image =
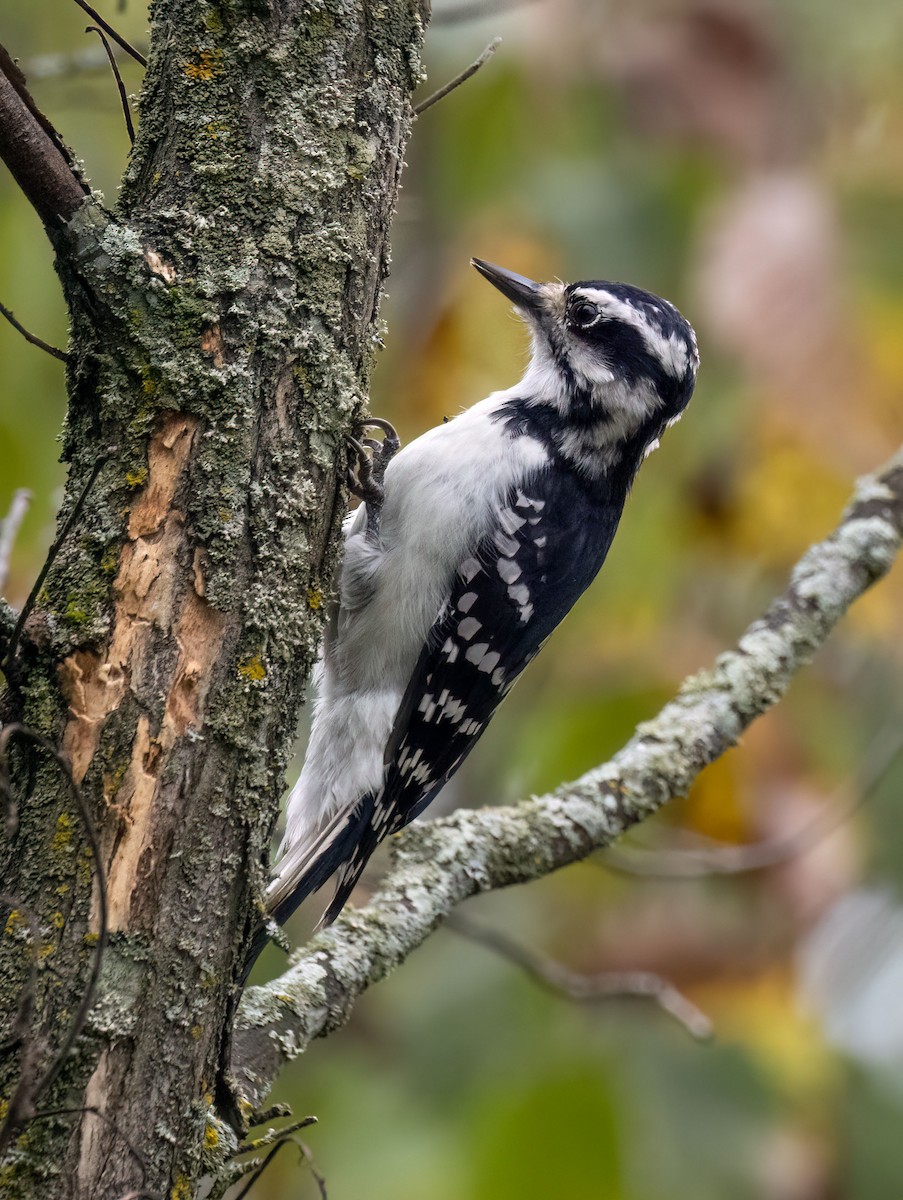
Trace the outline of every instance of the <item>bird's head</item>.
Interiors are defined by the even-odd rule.
[[[532,360],[518,391],[527,403],[553,407],[565,422],[581,430],[578,441],[602,454],[637,440],[645,452],[654,447],[664,427],[678,420],[692,395],[699,359],[696,338],[691,326],[672,304],[637,287],[602,281],[539,283],[479,259],[472,259],[473,266],[514,304],[531,329],[533,347]]]

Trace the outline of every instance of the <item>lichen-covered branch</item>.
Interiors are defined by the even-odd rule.
[[[473,894],[535,879],[600,849],[672,798],[685,794],[700,771],[736,743],[748,724],[782,698],[794,674],[807,663],[854,600],[890,569],[903,539],[903,449],[887,465],[859,481],[854,498],[834,532],[800,559],[784,592],[745,633],[735,649],[720,656],[711,669],[691,677],[655,718],[639,726],[633,738],[612,760],[552,793],[511,807],[461,811],[435,822],[412,826],[396,840],[393,865],[377,893],[364,909],[348,911],[300,952],[287,972],[267,986],[248,989],[240,1012],[233,1056],[233,1072],[252,1103],[261,1101],[284,1062],[296,1056],[312,1040],[343,1024],[357,996],[404,960],[458,902]]]

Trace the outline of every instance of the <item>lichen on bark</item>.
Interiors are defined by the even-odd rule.
[[[65,1195],[115,1198],[133,1189],[191,1188],[201,1172],[210,1102],[223,1090],[220,1058],[234,969],[249,931],[301,696],[317,643],[335,563],[345,436],[365,408],[394,206],[426,13],[415,0],[281,0],[155,0],[138,136],[115,211],[92,196],[63,227],[50,229],[72,322],[64,457],[70,466],[64,516],[100,461],[95,482],[48,577],[24,636],[11,698],[15,714],[60,745],[95,817],[109,891],[111,940],[91,1027],[43,1104],[71,1114],[29,1124],[0,1166],[9,1196]],[[72,1010],[84,982],[96,920],[84,836],[58,771],[33,749],[17,747],[11,766],[21,816],[17,837],[1,850],[4,882],[34,915],[58,974],[40,974],[34,1028],[52,1054],[55,1018]],[[12,1012],[23,983],[29,938],[21,934],[0,941],[0,992]],[[2,1064],[4,1093],[13,1083],[17,1062]],[[139,1148],[147,1169],[139,1173],[128,1143]]]

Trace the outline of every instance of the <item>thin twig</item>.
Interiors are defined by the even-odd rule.
[[[95,866],[94,877],[97,890],[99,926],[90,976],[66,1035],[43,1074],[20,1093],[21,1082],[27,1082],[24,1073],[15,1097],[10,1102],[5,1123],[0,1133],[0,1154],[4,1151],[14,1130],[35,1115],[34,1106],[39,1096],[52,1086],[83,1029],[95,996],[108,937],[108,910],[106,880],[103,872],[100,844],[86,803],[67,763],[50,741],[38,732],[24,725],[13,723],[0,730],[0,792],[11,793],[8,757],[10,743],[15,737],[29,741],[43,748],[56,763],[65,776],[78,811]]]
[[[317,1184],[320,1194],[321,1200],[328,1200],[326,1182],[325,1178],[317,1168],[312,1152],[309,1146],[299,1138],[295,1137],[292,1139],[298,1147],[301,1152],[314,1179]]]
[[[28,510],[31,498],[31,492],[26,489],[17,489],[14,494],[6,517],[0,524],[0,594],[2,592],[7,580],[11,555],[14,544],[23,520]]]
[[[70,354],[48,343],[25,328],[18,320],[10,309],[0,302],[0,314],[31,344],[39,348],[60,361],[66,363],[70,362]]]
[[[92,43],[67,53],[45,54],[37,55],[29,59],[26,64],[28,77],[33,80],[43,80],[64,78],[108,69],[108,59],[101,44]]]
[[[533,979],[553,992],[579,1003],[586,1003],[623,998],[638,998],[651,1000],[672,1017],[696,1040],[707,1040],[712,1036],[713,1028],[710,1019],[670,982],[656,974],[644,971],[605,971],[586,976],[573,971],[554,960],[524,946],[500,931],[477,924],[458,913],[446,917],[445,926],[453,932],[500,955],[519,966]]]
[[[242,1189],[233,1200],[243,1200],[247,1196],[251,1189],[259,1180],[266,1169],[281,1150],[288,1144],[290,1139],[277,1143],[269,1153],[255,1170]]]
[[[75,0],[76,4],[85,12],[124,50],[144,67],[147,67],[147,60],[127,41],[94,9],[84,0]]]
[[[252,1113],[249,1123],[250,1128],[258,1127],[270,1122],[274,1119],[282,1117],[290,1117],[292,1113],[291,1105],[284,1103],[278,1103],[258,1112]]]
[[[297,1146],[309,1169],[317,1185],[322,1200],[328,1200],[327,1190],[325,1177],[318,1170],[311,1149],[303,1141],[288,1130],[279,1131],[281,1136],[267,1156],[262,1160],[252,1160],[246,1165],[255,1172],[233,1200],[243,1200],[281,1149],[290,1144]]]
[[[0,663],[0,668],[10,682],[14,682],[14,661],[23,629],[35,605],[37,598],[56,557],[86,501],[103,467],[111,456],[111,450],[99,457],[95,463],[85,485],[76,500],[57,537],[51,546],[44,563],[20,613],[7,647],[5,659]]]
[[[292,1134],[317,1123],[316,1116],[311,1115],[280,1129],[271,1129],[259,1137],[241,1144],[230,1157],[237,1157],[247,1153],[256,1152]]]
[[[127,95],[116,61],[107,37],[103,29],[98,26],[87,26],[85,32],[96,32],[101,40],[117,85],[122,109],[130,142],[134,147],[135,133]]]
[[[444,86],[440,88],[414,107],[413,112],[415,116],[419,116],[424,112],[442,100],[450,93],[469,79],[484,65],[492,58],[502,41],[502,37],[496,37],[487,46],[482,53],[476,60]]]
[[[734,845],[700,838],[704,846],[667,849],[612,847],[592,861],[607,870],[625,874],[676,881],[697,879],[709,876],[749,873],[775,867],[803,854],[842,825],[868,800],[903,750],[903,730],[899,719],[888,723],[875,737],[853,779],[838,788],[836,798],[813,820],[790,834],[745,845]]]

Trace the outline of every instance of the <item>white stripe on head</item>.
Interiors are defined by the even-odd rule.
[[[655,303],[649,300],[645,305],[635,305],[628,300],[614,295],[605,289],[587,287],[576,289],[573,295],[598,305],[603,315],[619,320],[635,329],[643,338],[650,352],[659,360],[666,371],[678,379],[686,374],[690,363],[690,354],[685,340],[675,331],[665,335],[659,325],[649,318],[646,307]],[[667,310],[662,306],[659,310],[664,314]]]

